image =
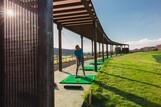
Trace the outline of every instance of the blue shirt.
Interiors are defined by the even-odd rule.
[[[82,58],[83,56],[83,50],[81,48],[80,50],[76,50],[74,51],[74,55],[78,58]]]

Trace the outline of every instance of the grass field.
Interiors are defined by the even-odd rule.
[[[92,95],[92,107],[161,107],[161,51],[157,51],[155,52],[142,52],[125,55],[116,57],[109,61],[108,63],[106,62],[99,73],[98,73],[96,81],[92,85],[91,89],[93,94]],[[87,103],[87,98],[86,98],[84,107],[90,107]]]

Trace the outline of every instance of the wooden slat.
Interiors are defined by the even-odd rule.
[[[55,19],[54,17],[54,22],[60,21],[63,20],[63,21],[68,20],[66,21],[71,20],[73,19],[78,20],[82,18],[92,18],[87,15],[88,16],[86,16],[81,16],[69,17],[63,18],[65,17],[61,18],[57,18]]]
[[[86,20],[82,21],[76,21],[70,22],[60,23],[64,25],[69,24],[74,24],[81,23],[85,22],[86,23],[94,21],[92,20]]]
[[[66,17],[70,16],[81,15],[88,14],[88,12],[79,12],[77,13],[64,14],[60,15],[58,14],[54,14],[54,17]]]
[[[79,6],[76,8],[65,9],[53,10],[54,14],[61,13],[71,12],[76,11],[86,10],[87,11],[83,6]]]
[[[91,38],[92,40],[92,34],[88,32],[90,31],[88,30],[92,30],[91,27],[94,24],[90,21],[96,21],[98,25],[97,31],[98,35],[98,40],[96,41],[103,43],[115,43],[109,39],[104,32],[104,29],[103,29],[101,24],[95,12],[95,10],[91,0],[54,0],[53,5],[54,9],[53,10],[54,17],[53,15],[54,22],[61,24],[65,27],[70,28],[69,30],[73,30],[71,31],[75,32],[75,30],[78,34],[87,36]],[[85,27],[86,29],[83,28]],[[106,36],[103,36],[104,35]]]
[[[84,8],[84,5],[80,5],[76,6],[66,7],[57,8],[53,8],[53,11],[57,11],[70,10],[75,9]]]
[[[89,17],[89,14],[81,14],[79,15],[70,16],[66,16],[56,17],[54,15],[54,20],[63,19],[75,18],[88,17]]]
[[[95,15],[97,15],[92,12],[90,7],[88,6],[90,5],[89,2],[85,1],[87,0],[82,0],[82,2],[90,15],[93,19],[94,21],[95,19]]]
[[[58,8],[65,7],[77,6],[82,5],[81,0],[66,0],[64,1],[54,2],[53,4],[54,8]]]
[[[63,5],[75,3],[80,3],[82,1],[80,0],[57,0],[59,1],[54,1],[54,6],[61,5]]]
[[[69,15],[76,14],[87,13],[87,10],[75,10],[77,11],[64,12],[57,12],[55,13],[54,11],[54,15],[56,18],[56,16]]]
[[[72,19],[74,18],[71,19],[59,20],[56,21],[60,23],[67,22],[75,21],[88,20],[92,18],[89,17],[86,17],[82,18],[76,18]]]

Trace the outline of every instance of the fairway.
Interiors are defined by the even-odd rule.
[[[98,73],[95,83],[93,83],[91,88],[93,93],[92,96],[92,107],[161,107],[161,51],[157,51],[153,52],[141,52],[129,54],[121,56],[115,57],[111,60],[109,62],[105,62],[102,68],[101,67],[101,72]],[[84,107],[88,107],[87,99],[86,99]]]

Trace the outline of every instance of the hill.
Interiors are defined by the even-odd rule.
[[[145,47],[144,47],[140,49],[135,49],[130,52],[141,52],[150,51],[154,51],[161,50],[161,45],[156,45],[158,46]]]
[[[65,55],[72,55],[74,52],[74,50],[70,49],[62,49],[62,54]],[[59,49],[58,48],[54,48],[54,55],[59,55]]]

